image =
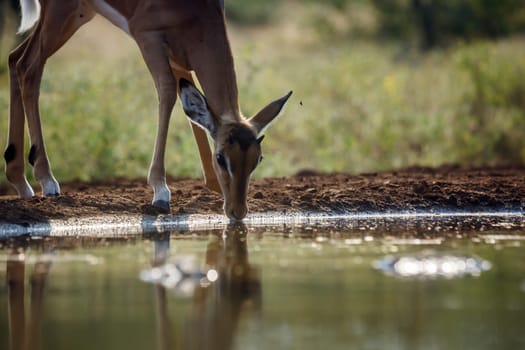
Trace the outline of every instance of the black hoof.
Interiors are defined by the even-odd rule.
[[[166,201],[160,200],[153,202],[153,206],[164,213],[169,213],[170,211],[170,203]]]

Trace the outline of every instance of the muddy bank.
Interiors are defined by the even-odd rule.
[[[303,211],[338,212],[386,211],[441,210],[500,210],[525,211],[525,167],[505,167],[468,169],[456,167],[442,167],[437,169],[423,168],[412,168],[391,172],[364,174],[318,174],[306,171],[291,177],[253,180],[250,187],[249,202],[250,212],[284,212],[289,213]],[[10,188],[0,186],[0,222],[20,224],[46,221],[50,219],[63,219],[113,214],[157,214],[156,209],[150,205],[152,192],[144,179],[114,179],[89,183],[73,182],[61,184],[63,195],[57,198],[36,198],[29,200],[18,200]],[[222,213],[222,196],[206,189],[202,181],[197,179],[172,179],[168,181],[172,191],[171,214],[199,214]]]

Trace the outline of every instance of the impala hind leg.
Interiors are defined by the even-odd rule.
[[[43,57],[40,47],[40,31],[41,27],[39,23],[36,31],[29,38],[26,49],[16,65],[17,75],[21,91],[22,101],[27,120],[31,142],[31,146],[29,154],[29,162],[33,167],[34,176],[41,186],[43,196],[56,196],[60,194],[60,188],[58,183],[52,174],[46,152],[44,143],[38,103],[40,84],[46,57]]]
[[[60,194],[60,188],[51,171],[45,147],[38,103],[41,82],[44,66],[48,58],[58,50],[73,34],[79,27],[91,19],[94,15],[93,11],[82,7],[79,1],[60,2],[53,1],[42,4],[42,11],[40,19],[35,30],[28,38],[23,52],[16,62],[16,76],[21,99],[27,120],[31,143],[31,148],[29,154],[29,162],[33,167],[34,176],[41,186],[43,196],[56,196]],[[15,137],[23,140],[23,126],[14,128]],[[17,113],[12,114],[12,122],[20,124],[20,113],[17,109]]]
[[[4,158],[6,162],[6,175],[8,180],[15,188],[20,198],[30,198],[34,196],[34,192],[27,180],[25,174],[24,147],[25,118],[20,88],[16,71],[16,64],[26,49],[29,39],[26,39],[23,43],[10,54],[8,59],[10,83],[10,101],[9,120],[8,143],[4,153]]]
[[[158,95],[158,123],[154,150],[148,177],[148,182],[153,189],[154,193],[152,205],[167,212],[170,210],[171,193],[166,183],[165,160],[165,151],[170,117],[177,98],[177,81],[173,76],[169,65],[167,48],[162,34],[149,32],[144,34],[139,35],[136,39],[144,59],[153,78]]]

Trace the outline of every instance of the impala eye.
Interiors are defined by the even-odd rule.
[[[226,169],[227,165],[226,164],[226,160],[223,154],[222,153],[218,153],[216,156],[217,164],[218,162],[219,166],[225,169]]]
[[[262,155],[259,157],[258,164],[259,164],[263,161],[264,157]]]

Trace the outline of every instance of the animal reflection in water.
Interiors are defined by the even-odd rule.
[[[238,324],[243,314],[250,311],[259,311],[261,303],[261,286],[259,270],[249,264],[247,246],[247,228],[241,223],[230,225],[222,231],[212,231],[206,250],[205,263],[209,270],[216,272],[213,283],[201,284],[202,276],[199,272],[187,273],[183,276],[187,281],[184,292],[192,297],[192,311],[187,318],[183,329],[177,329],[171,324],[168,309],[169,295],[185,284],[178,283],[169,288],[163,283],[154,283],[159,350],[188,349],[232,349]],[[9,336],[9,350],[42,350],[42,326],[43,304],[45,296],[45,287],[52,263],[52,259],[46,259],[45,253],[34,265],[30,278],[29,312],[26,313],[25,286],[26,261],[23,255],[14,255],[6,263],[7,273]],[[152,262],[153,268],[163,266],[170,263],[169,252],[169,234],[162,240],[154,241],[154,256]]]
[[[43,348],[41,342],[42,336],[41,331],[42,307],[44,296],[44,290],[51,264],[51,262],[47,261],[39,262],[35,263],[30,279],[30,302],[29,306],[30,310],[26,320],[25,289],[25,262],[22,257],[19,259],[11,259],[7,261],[6,266],[7,271],[6,275],[8,290],[8,308],[9,330],[9,350],[39,350]]]
[[[167,312],[167,299],[166,294],[171,291],[162,284],[156,284],[157,319],[159,332],[159,346],[160,350],[177,349],[232,349],[236,331],[239,321],[244,312],[259,311],[261,303],[261,289],[260,274],[257,268],[251,265],[248,260],[247,241],[247,228],[241,223],[229,225],[223,232],[213,232],[212,238],[207,246],[205,262],[210,271],[217,271],[217,278],[212,284],[202,286],[198,283],[193,291],[193,309],[183,332],[180,337],[174,331],[170,324],[169,316]],[[166,241],[155,241],[155,265],[166,264],[169,246]]]

